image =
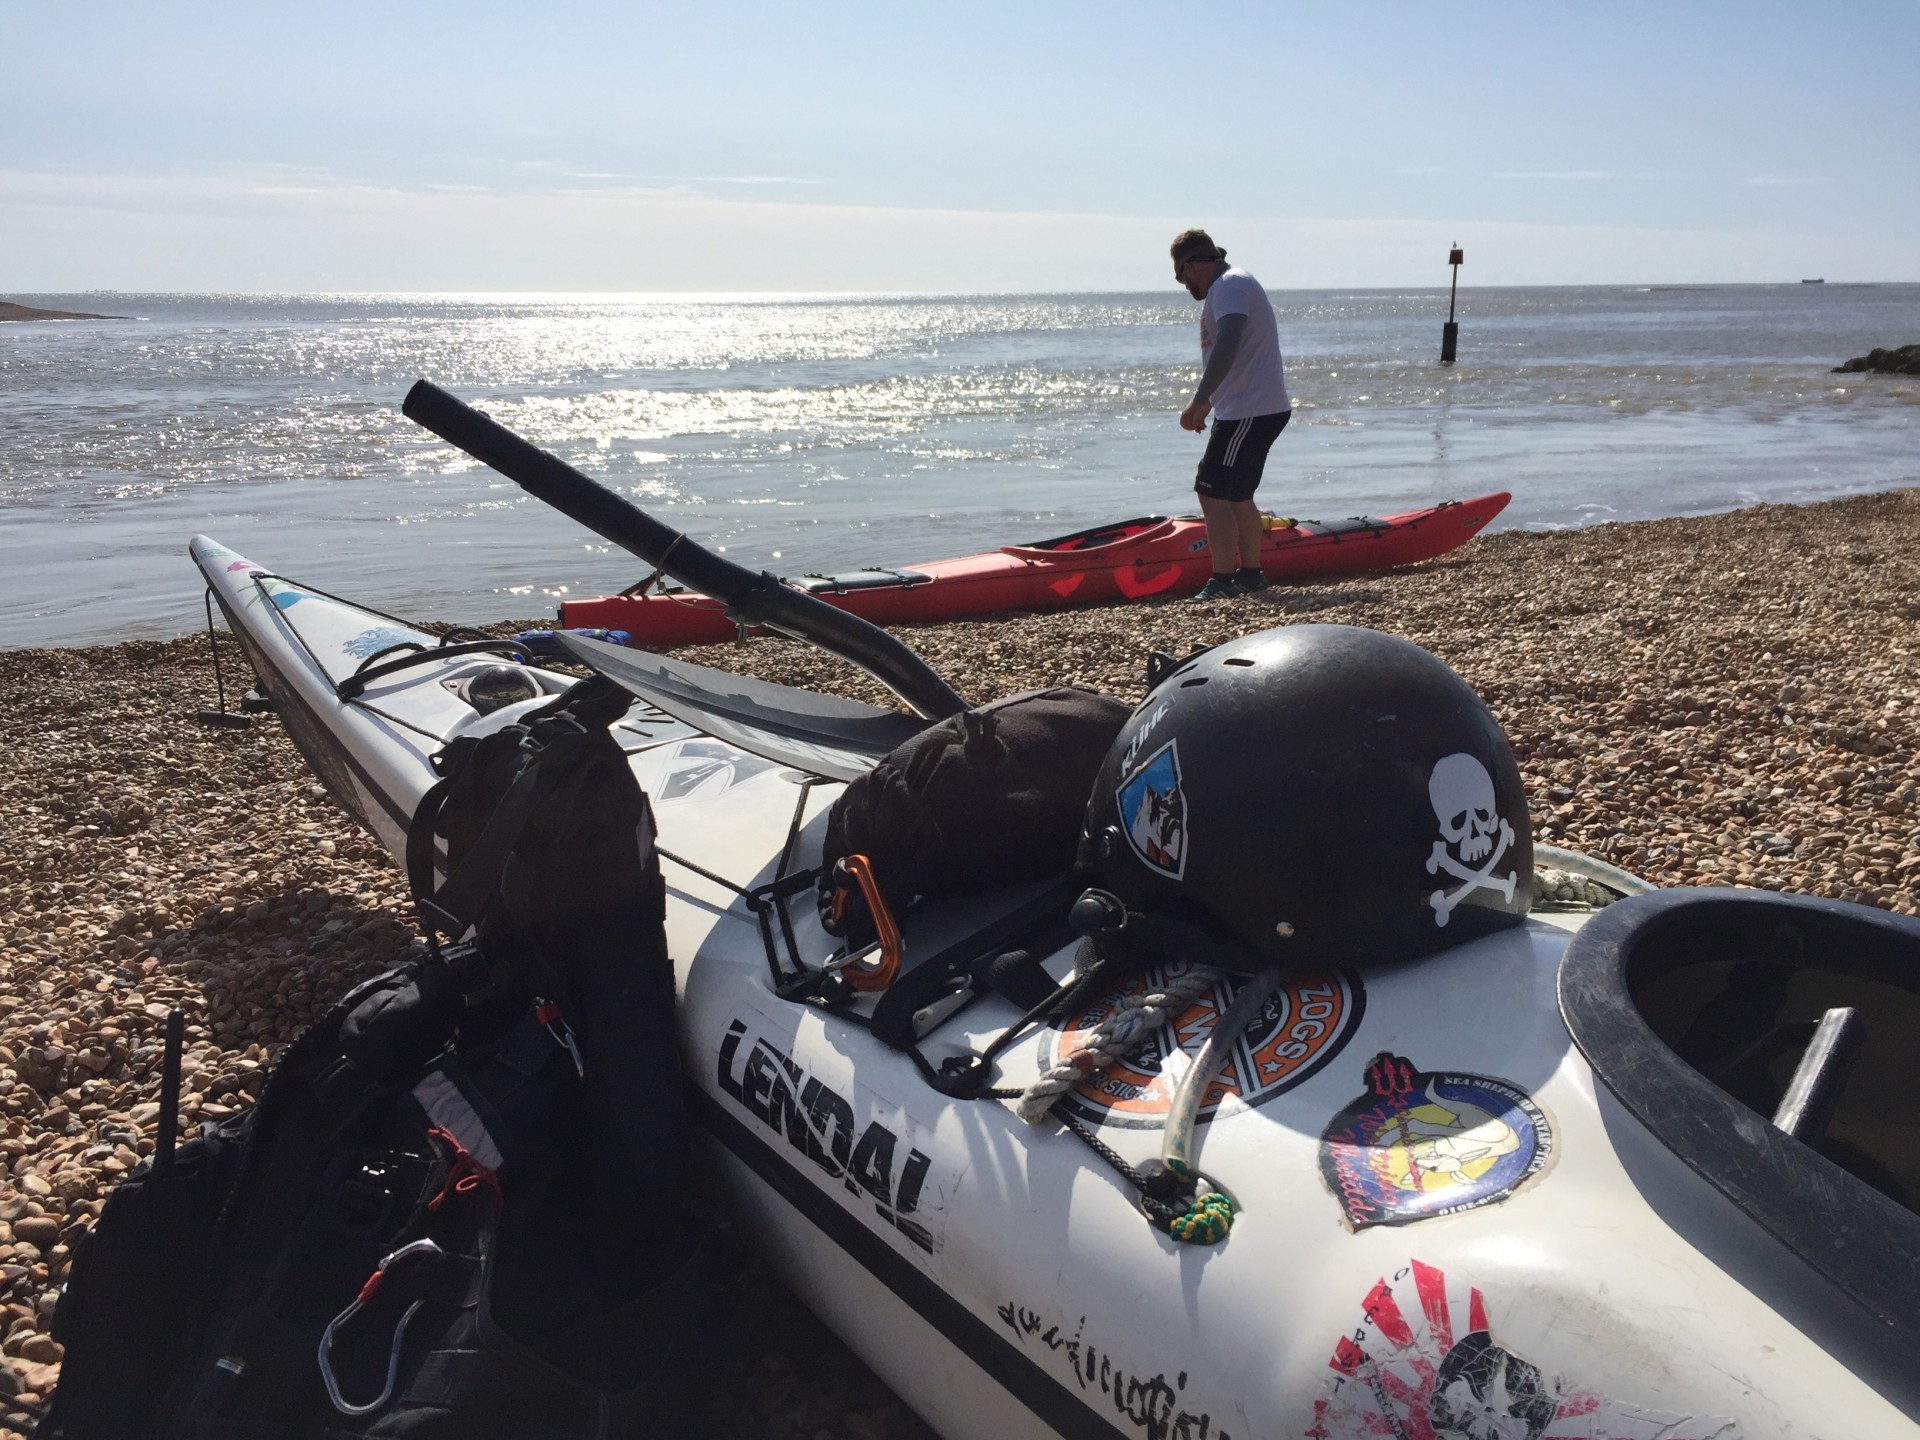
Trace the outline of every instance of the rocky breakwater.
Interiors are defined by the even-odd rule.
[[[1180,601],[913,629],[905,637],[970,698],[1070,681],[1137,698],[1148,650],[1184,651],[1270,625],[1333,621],[1402,633],[1451,662],[1489,701],[1514,741],[1541,838],[1606,857],[1666,885],[1733,884],[1834,896],[1916,914],[1920,897],[1920,489],[1832,502],[1546,535],[1506,532],[1425,566],[1202,604]],[[0,698],[13,724],[0,798],[0,1434],[25,1431],[58,1374],[60,1353],[46,1326],[69,1260],[114,1181],[151,1150],[158,1114],[160,1032],[170,1006],[186,1012],[189,1060],[181,1116],[189,1125],[251,1106],[276,1051],[352,983],[399,958],[414,935],[402,874],[317,786],[276,720],[242,731],[200,729],[190,716],[214,694],[204,637],[88,650],[0,652]],[[901,1440],[927,1431],[779,1288],[748,1270],[728,1311],[739,1322],[716,1366],[706,1434],[762,1440]],[[800,645],[762,641],[685,652],[700,662],[879,701],[869,678]]]
[[[1863,357],[1855,357],[1834,368],[1832,373],[1879,373],[1909,375],[1920,375],[1920,343],[1892,349],[1876,348]]]

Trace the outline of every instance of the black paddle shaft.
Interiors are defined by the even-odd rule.
[[[788,586],[769,573],[757,573],[725,559],[655,519],[593,479],[533,445],[424,378],[413,386],[401,407],[407,417],[508,478],[535,497],[684,584],[722,600],[735,623],[768,627],[836,654],[872,674],[923,717],[940,720],[967,708],[967,704],[927,663],[896,638],[866,620]]]

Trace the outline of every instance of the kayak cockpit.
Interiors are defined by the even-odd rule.
[[[1074,554],[1127,542],[1137,542],[1151,535],[1162,533],[1172,522],[1169,517],[1150,515],[1117,522],[1112,522],[1054,538],[1001,547],[1003,553],[1019,555],[1034,552],[1043,552],[1050,555]]]
[[[1920,1264],[1920,1136],[1912,1122],[1913,1053],[1920,1036],[1920,921],[1842,902],[1732,890],[1669,890],[1624,900],[1593,917],[1570,942],[1558,976],[1561,1007],[1570,1032],[1600,1080],[1660,1142],[1811,1267],[1910,1344],[1920,1344],[1920,1318],[1910,1286]]]

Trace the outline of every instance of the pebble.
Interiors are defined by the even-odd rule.
[[[1199,604],[1182,600],[899,630],[899,636],[974,701],[1040,685],[1075,682],[1138,699],[1150,650],[1176,653],[1269,626],[1306,622],[1363,625],[1407,636],[1446,660],[1482,693],[1508,732],[1532,800],[1535,837],[1631,868],[1662,885],[1736,884],[1855,900],[1911,915],[1920,907],[1920,489],[1830,502],[1554,533],[1502,532],[1428,565]],[[0,702],[15,721],[0,803],[0,1163],[0,1218],[15,1229],[0,1258],[0,1284],[19,1334],[3,1367],[37,1401],[57,1383],[59,1347],[38,1329],[65,1217],[91,1217],[115,1178],[137,1163],[159,1118],[159,1048],[170,1009],[182,1009],[191,1072],[182,1109],[212,1116],[241,1104],[242,1060],[262,1067],[337,995],[406,954],[415,932],[403,874],[323,793],[277,722],[242,731],[201,729],[191,718],[214,694],[204,635],[85,649],[0,650]],[[733,1314],[743,1316],[704,1433],[799,1440],[816,1434],[899,1440],[931,1434],[821,1324],[749,1266]],[[862,672],[801,645],[756,641],[680,651],[687,660],[879,703],[891,698]],[[1555,903],[1584,903],[1576,876],[1547,877]],[[223,638],[223,670],[244,674],[245,659]]]

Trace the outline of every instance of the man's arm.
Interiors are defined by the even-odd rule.
[[[1183,411],[1180,418],[1183,428],[1196,431],[1204,429],[1206,416],[1211,407],[1210,398],[1229,373],[1235,361],[1245,333],[1247,318],[1246,314],[1229,314],[1218,317],[1216,337],[1208,355],[1207,363],[1193,399]]]

